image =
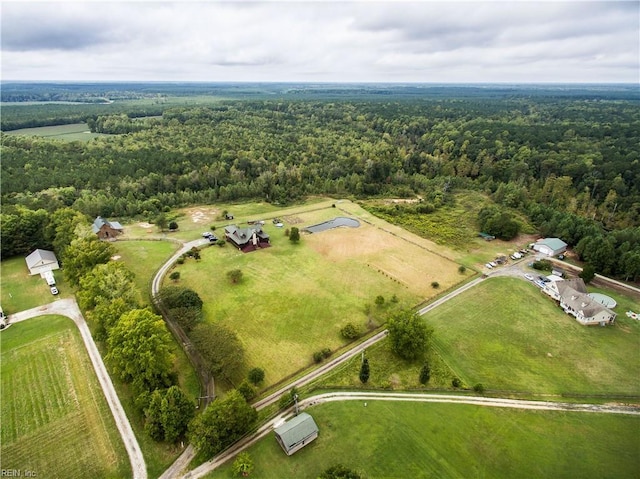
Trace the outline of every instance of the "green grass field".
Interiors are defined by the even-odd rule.
[[[72,297],[72,291],[65,281],[62,270],[53,271],[59,292],[57,296],[52,295],[46,281],[38,275],[30,276],[24,257],[14,257],[0,262],[0,298],[3,309],[6,315],[49,303],[59,298]]]
[[[628,318],[617,307],[618,317],[616,324],[610,327],[584,327],[560,310],[553,301],[528,282],[510,278],[493,278],[456,297],[424,316],[425,320],[434,330],[434,344],[440,354],[468,385],[482,383],[487,389],[508,390],[548,394],[640,395],[639,323]]]
[[[74,124],[58,125],[52,126],[40,127],[20,129],[6,132],[5,133],[9,135],[15,135],[38,136],[59,139],[67,141],[88,141],[94,138],[102,136],[111,136],[106,134],[94,133],[90,133],[87,123],[78,123]]]
[[[134,281],[137,288],[141,294],[141,299],[146,303],[150,303],[151,283],[157,271],[171,256],[178,248],[178,244],[173,242],[165,241],[118,241],[113,243],[117,251],[118,260],[124,262],[129,270],[135,275]]]
[[[69,319],[58,316],[45,316],[12,325],[0,334],[1,354],[2,417],[1,448],[3,469],[17,469],[34,471],[38,477],[85,478],[89,477],[112,478],[129,477],[131,473],[126,452],[78,331]]]
[[[320,430],[318,439],[288,458],[271,433],[248,450],[255,464],[252,477],[316,479],[324,469],[339,463],[359,471],[368,479],[383,478],[543,478],[635,478],[640,467],[639,417],[584,413],[546,412],[494,408],[455,404],[438,404],[368,401],[366,408],[361,401],[329,403],[306,409],[314,418]],[[210,474],[208,478],[233,478],[230,461]]]
[[[370,378],[364,386],[359,379],[359,375],[361,364],[361,356],[356,356],[343,365],[322,376],[313,386],[317,388],[382,389],[393,389],[397,390],[410,389],[428,389],[432,388],[445,389],[451,387],[451,381],[456,375],[433,348],[427,353],[425,360],[429,365],[431,373],[430,381],[424,386],[419,381],[419,376],[423,361],[404,361],[392,352],[390,342],[385,339],[365,349],[370,367]]]

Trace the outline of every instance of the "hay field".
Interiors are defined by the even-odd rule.
[[[72,322],[66,318],[55,316],[44,316],[13,325],[0,334],[1,348],[2,423],[1,438],[2,469],[32,470],[39,477],[85,478],[90,477],[128,477],[131,473],[127,455],[81,339]]]

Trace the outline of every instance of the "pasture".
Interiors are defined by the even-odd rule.
[[[119,478],[131,475],[128,457],[78,331],[69,319],[58,316],[44,316],[13,325],[0,334],[1,354],[2,417],[1,446],[3,469],[17,469],[34,471],[38,477],[84,478],[88,477]]]
[[[491,278],[454,298],[425,315],[424,319],[434,330],[434,345],[440,354],[469,386],[480,382],[488,389],[525,392],[540,394],[619,395],[640,395],[640,358],[638,354],[640,323],[627,318],[619,307],[615,309],[619,313],[615,325],[606,327],[584,327],[567,315],[533,285],[520,279],[506,278]]]
[[[38,136],[42,137],[58,139],[68,141],[88,141],[94,138],[111,135],[90,132],[87,123],[76,123],[74,124],[68,124],[51,126],[27,128],[4,132],[5,134],[12,135]]]
[[[205,302],[204,313],[207,321],[220,321],[236,331],[245,349],[248,367],[259,366],[266,371],[266,384],[270,385],[312,364],[312,353],[327,347],[334,351],[347,344],[338,331],[350,321],[363,331],[382,325],[390,308],[411,307],[465,280],[470,274],[460,274],[456,263],[429,250],[427,241],[405,232],[392,234],[378,226],[362,221],[360,228],[342,228],[309,235],[303,234],[300,244],[292,244],[284,233],[284,229],[294,226],[302,228],[345,213],[330,206],[322,208],[312,206],[304,209],[270,212],[285,222],[284,228],[277,228],[268,221],[264,226],[264,231],[271,235],[271,247],[245,254],[228,244],[223,249],[216,246],[203,249],[201,262],[190,260],[174,269],[181,273],[180,284],[194,289]],[[230,284],[225,272],[240,268],[244,276],[240,284]],[[350,216],[359,219],[360,208],[350,203]],[[374,304],[378,294],[386,300],[381,307]],[[431,287],[431,281],[439,281],[440,289]],[[397,303],[390,301],[395,295]]]
[[[141,295],[140,299],[146,303],[150,303],[151,285],[153,279],[157,271],[171,256],[178,248],[178,244],[173,242],[163,241],[117,241],[112,244],[117,249],[116,259],[125,263],[127,268],[134,274],[134,282]]]
[[[513,478],[636,477],[640,464],[638,430],[640,426],[640,417],[586,413],[514,410],[458,404],[415,403],[367,401],[367,407],[360,401],[345,401],[321,404],[307,409],[319,426],[319,438],[290,457],[283,452],[272,433],[247,450],[254,462],[253,477],[280,479],[284,477],[315,479],[327,468],[339,463],[362,473],[365,478],[466,478],[470,477]],[[205,477],[212,479],[232,478],[231,460]]]
[[[71,289],[67,284],[61,269],[53,271],[59,292],[57,296],[52,295],[46,281],[38,275],[30,276],[24,257],[15,257],[1,261],[0,276],[0,299],[5,314],[10,314],[52,302],[59,298],[72,297]]]

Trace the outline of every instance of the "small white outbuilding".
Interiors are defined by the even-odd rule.
[[[45,272],[60,269],[58,261],[53,251],[51,251],[40,249],[36,249],[25,258],[30,275],[40,274],[43,278]]]

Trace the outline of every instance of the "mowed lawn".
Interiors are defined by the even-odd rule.
[[[324,348],[335,350],[347,343],[340,335],[340,328],[350,322],[363,329],[381,324],[391,308],[398,307],[412,307],[424,299],[441,292],[430,285],[433,280],[438,280],[443,290],[465,279],[458,271],[458,265],[417,245],[364,222],[359,228],[341,228],[311,235],[303,234],[299,245],[292,244],[283,231],[294,226],[301,228],[345,213],[330,207],[317,210],[284,215],[285,228],[277,228],[268,221],[263,229],[271,235],[271,247],[245,254],[228,244],[222,248],[215,246],[203,249],[201,262],[190,260],[175,269],[182,275],[179,283],[197,291],[205,303],[204,310],[207,321],[220,321],[236,331],[244,346],[248,367],[259,366],[266,370],[266,384],[272,384],[311,364],[313,353]],[[227,280],[226,272],[238,268],[244,273],[241,283],[234,285]],[[385,297],[385,306],[378,308],[374,303],[378,295]],[[371,308],[370,316],[365,312],[367,305]],[[399,302],[390,303],[395,294]]]
[[[124,262],[129,270],[134,274],[134,282],[141,295],[141,301],[150,302],[151,286],[152,280],[158,270],[171,256],[180,246],[176,243],[168,241],[150,241],[138,240],[136,241],[118,241],[113,244],[117,251],[116,257],[118,261]]]
[[[254,462],[253,476],[263,478],[287,478],[316,479],[324,469],[339,463],[359,471],[367,478],[496,478],[635,478],[640,467],[639,439],[640,417],[588,413],[532,411],[484,407],[458,404],[412,403],[381,401],[367,401],[366,408],[362,401],[343,401],[324,404],[307,409],[319,426],[319,438],[290,457],[285,455],[272,433],[247,450]],[[212,478],[232,478],[231,461],[205,477]]]
[[[2,389],[1,416],[2,421],[1,440],[2,469],[34,470],[38,477],[57,478],[116,478],[131,477],[131,472],[128,457],[78,331],[71,320],[59,316],[45,316],[12,325],[0,334],[1,353],[1,385]]]
[[[617,307],[618,318],[615,325],[604,327],[584,327],[566,314],[532,284],[515,278],[491,278],[426,314],[424,318],[434,330],[434,343],[441,355],[470,387],[479,382],[489,389],[555,394],[599,394],[640,395],[640,322],[631,320]]]
[[[0,262],[0,297],[2,308],[7,315],[49,303],[57,299],[72,296],[72,292],[65,280],[61,269],[53,271],[57,286],[60,294],[56,296],[51,294],[50,289],[45,280],[38,275],[30,276],[24,257],[13,257]]]

